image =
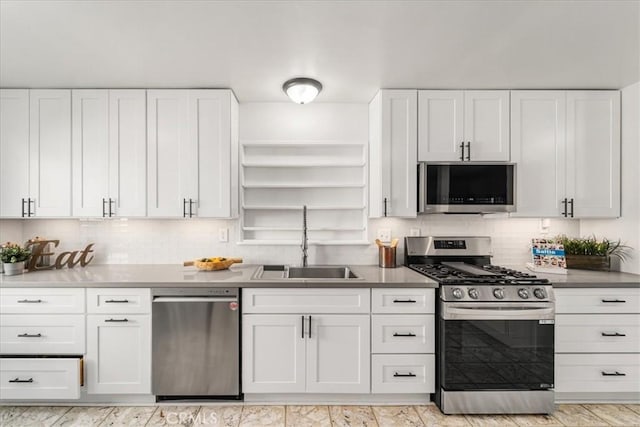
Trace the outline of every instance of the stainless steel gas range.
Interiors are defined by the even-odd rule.
[[[554,409],[554,297],[552,287],[548,281],[523,272],[491,265],[491,243],[489,237],[405,237],[405,265],[414,270],[439,282],[440,286],[437,306],[436,337],[436,403],[445,414],[516,413],[551,413]]]

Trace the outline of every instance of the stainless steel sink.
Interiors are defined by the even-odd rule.
[[[362,278],[357,275],[347,266],[319,266],[297,267],[291,267],[284,265],[265,265],[259,267],[253,275],[252,280],[303,280],[328,281],[361,280]]]

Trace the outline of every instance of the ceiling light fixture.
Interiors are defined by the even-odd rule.
[[[322,89],[322,85],[319,81],[310,78],[298,77],[299,78],[294,78],[287,81],[283,84],[283,90],[293,102],[300,104],[306,104],[313,101]]]

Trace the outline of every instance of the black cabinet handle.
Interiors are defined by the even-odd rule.
[[[104,198],[102,198],[102,208],[103,212],[102,213],[102,217],[106,217],[107,215],[106,211],[105,206],[107,202],[108,201]]]
[[[121,319],[117,319],[109,318],[111,319],[106,319],[105,322],[127,322],[130,321],[126,318]]]
[[[394,298],[393,303],[416,303],[417,301],[412,299],[408,299],[404,300],[395,299]]]
[[[110,300],[106,300],[105,303],[129,303],[129,301],[128,299],[118,300],[112,299]]]
[[[460,157],[460,161],[464,161],[465,144],[464,141],[460,143],[461,154]]]
[[[563,213],[562,211],[562,216],[567,217],[567,207],[568,199],[566,198],[564,198],[562,202],[562,203],[564,206]]]
[[[626,300],[614,299],[602,299],[601,301],[604,303],[626,303]]]
[[[35,216],[35,199],[28,198],[28,212],[27,210],[28,217]],[[34,205],[34,209],[32,213],[31,207],[32,203]]]
[[[396,337],[416,337],[416,334],[412,333],[405,333],[407,334],[399,333],[394,333],[393,336]]]
[[[601,335],[604,337],[625,337],[626,335],[627,334],[617,333],[619,332],[611,333],[602,332]]]
[[[186,198],[183,198],[183,216],[185,219],[187,215],[186,208],[187,201]]]
[[[36,334],[32,334],[25,333],[17,335],[17,337],[32,338],[37,338],[42,337],[42,334],[38,333]]]
[[[44,302],[40,299],[34,300],[24,299],[25,300],[20,300],[16,301],[19,303],[40,303]]]
[[[109,216],[110,217],[114,216],[113,215],[112,205],[115,201],[110,198],[109,198],[108,202],[109,206],[108,212]]]
[[[467,161],[468,161],[472,160],[470,158],[471,149],[470,151],[470,141],[468,141],[467,144]]]
[[[16,378],[8,381],[10,383],[33,383],[33,378],[29,378],[28,380],[22,380],[17,377]]]
[[[416,374],[411,373],[411,372],[406,374],[402,374],[397,372],[394,372],[394,377],[416,377]]]
[[[313,316],[309,315],[309,329],[308,336],[310,340],[312,336],[311,328],[312,330],[312,317]]]
[[[191,199],[189,199],[189,217],[192,218],[193,216],[193,209],[192,207],[195,202]]]
[[[306,316],[302,315],[301,318],[301,338],[304,339],[304,317]]]
[[[569,203],[570,207],[570,211],[569,215],[572,219],[574,216],[574,200],[575,199],[571,198],[568,203]]]
[[[383,201],[384,218],[388,216],[387,207],[387,203],[388,199],[385,197]]]
[[[603,371],[601,372],[602,376],[626,376],[626,374],[625,373],[621,373],[617,371],[613,372],[615,373],[611,373]]]
[[[23,197],[21,200],[21,217],[25,217],[26,216],[25,209],[25,203],[26,201]]]

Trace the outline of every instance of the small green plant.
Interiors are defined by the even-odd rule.
[[[20,262],[25,261],[31,256],[31,251],[24,248],[17,244],[10,244],[2,247],[0,254],[0,258],[3,263],[16,263]]]
[[[615,257],[621,260],[625,260],[629,253],[631,247],[623,244],[619,238],[617,241],[612,241],[606,238],[599,240],[594,235],[586,238],[570,238],[564,235],[555,238],[563,244],[566,255],[587,255],[596,256]]]

